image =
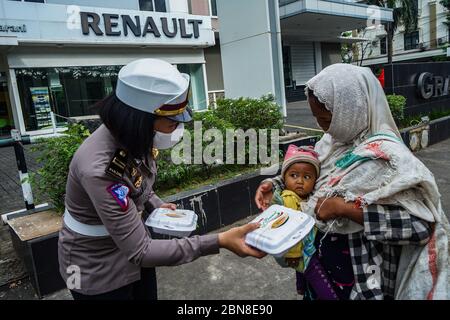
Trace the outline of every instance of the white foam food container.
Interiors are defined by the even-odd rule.
[[[286,207],[278,205],[272,205],[252,221],[252,223],[257,222],[261,224],[260,228],[248,234],[245,240],[247,244],[260,250],[276,257],[281,257],[291,248],[301,241],[311,231],[315,224],[315,220],[303,212],[290,209]]]
[[[178,237],[186,237],[190,235],[197,227],[197,223],[198,217],[196,213],[192,211],[188,210],[173,210],[165,208],[158,208],[152,212],[145,222],[146,225],[152,228],[154,232],[160,234],[173,236]]]

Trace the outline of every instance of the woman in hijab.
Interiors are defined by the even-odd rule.
[[[319,230],[316,245],[322,263],[340,299],[449,299],[448,248],[449,223],[441,207],[440,196],[433,174],[410,151],[403,143],[390,111],[384,92],[379,82],[370,69],[346,64],[335,64],[326,68],[306,84],[306,91],[311,109],[319,124],[325,131],[323,138],[317,143],[315,149],[322,164],[320,176],[316,184],[314,194],[309,200],[306,212],[316,217]],[[257,191],[255,201],[262,210],[270,203],[273,188],[283,188],[281,178],[264,180]],[[310,289],[307,298],[314,299],[315,295]]]

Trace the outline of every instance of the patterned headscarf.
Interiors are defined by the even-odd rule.
[[[306,83],[307,91],[312,90],[314,94],[333,115],[329,130],[317,144],[315,149],[321,162],[321,172],[315,187],[315,191],[308,204],[309,213],[313,214],[315,206],[319,197],[341,196],[350,202],[360,198],[363,203],[369,204],[381,202],[406,206],[412,214],[430,222],[440,220],[441,215],[437,211],[440,196],[432,174],[406,147],[401,141],[401,136],[393,119],[384,91],[379,82],[370,69],[347,64],[333,64]],[[363,227],[351,221],[346,221],[334,227],[333,232],[348,233],[361,231]],[[433,210],[423,210],[423,200],[414,201],[419,189],[429,196],[429,203],[435,204]],[[342,163],[344,157],[356,159],[363,157],[371,158],[376,161],[362,161],[353,163],[350,167],[337,167]],[[381,138],[374,138],[376,143],[366,147],[367,140],[374,135],[383,137],[383,135],[392,137],[391,141],[378,142]],[[324,229],[324,225],[319,222],[318,226]],[[397,139],[399,143],[394,143],[392,139]],[[375,160],[382,158],[386,161]],[[411,168],[415,168],[413,174]]]
[[[449,251],[450,246],[449,242],[450,224],[442,209],[439,192],[433,175],[419,159],[404,145],[389,108],[385,94],[378,80],[369,69],[345,64],[336,64],[326,68],[306,84],[307,91],[311,90],[333,115],[329,130],[317,144],[315,148],[321,162],[321,174],[316,183],[315,190],[304,211],[314,216],[314,211],[318,198],[338,196],[363,205],[375,204],[401,206],[411,215],[434,224],[434,233],[429,243],[424,246],[404,246],[400,259],[403,263],[399,274],[397,296],[415,299],[424,297],[433,287],[436,299],[448,299],[450,290]],[[341,218],[332,223],[317,222],[318,229],[343,234],[363,232],[364,227],[348,219]],[[436,270],[432,271],[429,264],[432,259]]]

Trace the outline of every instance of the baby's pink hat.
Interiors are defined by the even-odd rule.
[[[283,178],[288,168],[295,163],[308,163],[314,166],[316,170],[317,178],[320,173],[320,163],[317,152],[314,151],[314,147],[310,146],[304,146],[298,147],[295,145],[289,145],[288,149],[286,153],[282,167],[281,175]]]

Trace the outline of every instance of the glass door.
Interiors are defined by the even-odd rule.
[[[5,138],[10,136],[10,132],[14,127],[14,123],[11,108],[9,97],[8,86],[6,79],[6,73],[0,72],[0,139]]]
[[[190,75],[191,86],[189,95],[190,105],[195,111],[205,110],[208,108],[207,103],[206,95],[204,78],[202,64],[178,64],[177,67],[180,72]]]

